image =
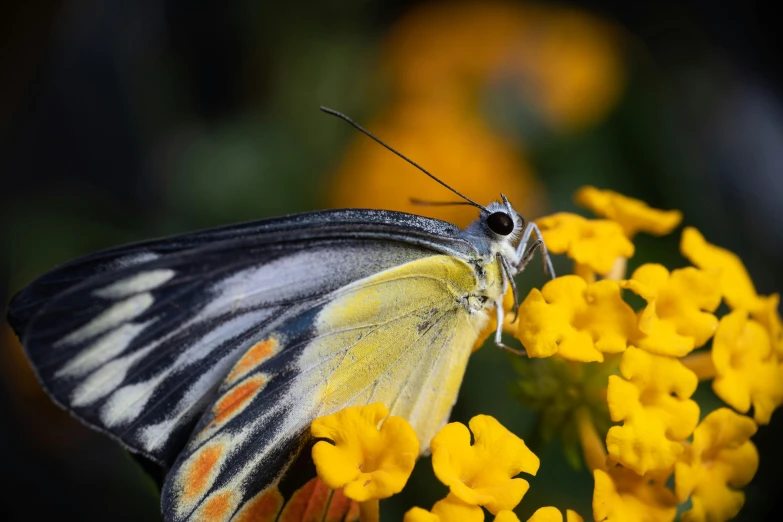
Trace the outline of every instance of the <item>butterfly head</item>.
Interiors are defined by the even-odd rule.
[[[525,218],[515,210],[505,195],[501,194],[502,202],[493,202],[487,206],[485,211],[482,211],[480,220],[484,222],[489,231],[499,238],[506,237],[512,240],[512,242],[518,238],[525,226]]]
[[[510,258],[519,242],[526,224],[524,217],[515,210],[505,195],[501,195],[502,200],[493,202],[482,208],[478,219],[471,224],[464,232],[474,243],[486,245],[487,253],[495,254],[500,253]]]

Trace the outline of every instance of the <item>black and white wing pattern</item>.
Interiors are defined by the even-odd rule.
[[[219,500],[224,509],[216,519],[230,519],[280,477],[303,443],[302,436],[313,417],[350,405],[383,400],[395,413],[408,417],[419,432],[428,434],[448,417],[472,345],[487,317],[469,317],[458,304],[459,292],[469,292],[476,279],[467,262],[476,252],[453,225],[422,217],[376,210],[340,210],[300,215],[212,230],[118,248],[82,258],[46,274],[14,297],[8,315],[44,387],[54,400],[88,424],[122,442],[129,449],[172,469],[162,492],[166,520],[200,520]],[[301,410],[292,415],[295,394],[309,394],[319,399],[302,401]],[[450,380],[450,393],[438,394],[443,379]]]

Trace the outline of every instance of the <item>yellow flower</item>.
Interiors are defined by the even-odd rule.
[[[646,300],[648,304],[639,314],[638,326],[642,335],[633,341],[635,345],[651,352],[666,355],[681,357],[688,354],[692,350],[705,344],[715,331],[718,323],[717,318],[712,314],[721,302],[720,289],[711,274],[692,267],[675,270],[670,274],[666,268],[658,264],[645,264],[635,270],[630,280],[623,282],[623,286],[631,290]]]
[[[519,518],[513,511],[509,510],[505,510],[498,512],[494,519],[494,522],[520,522]],[[533,520],[532,518],[529,520]]]
[[[755,474],[758,467],[759,459],[758,453],[750,438],[756,431],[756,425],[751,419],[735,413],[727,408],[722,408],[707,415],[696,429],[693,438],[693,442],[685,459],[675,465],[675,489],[679,502],[685,502],[690,496],[692,503],[692,509],[682,515],[682,522],[696,522],[705,521],[716,522],[728,520],[736,516],[744,503],[744,493],[736,490],[748,484]]]
[[[608,432],[606,441],[609,454],[625,466],[642,475],[651,470],[662,470],[671,468],[683,450],[681,442],[689,437],[698,423],[699,409],[697,403],[689,399],[696,389],[698,382],[696,375],[681,364],[677,359],[651,354],[634,347],[629,347],[623,355],[620,367],[623,378],[613,375],[609,377],[607,400],[612,420],[616,422],[624,421],[623,426],[613,426]]]
[[[440,518],[436,515],[431,512],[419,507],[414,507],[407,511],[404,516],[403,522],[440,522]]]
[[[603,361],[603,353],[619,353],[626,349],[628,339],[636,333],[636,317],[630,306],[622,300],[619,282],[604,280],[590,284],[577,276],[569,275],[547,282],[541,290],[533,289],[521,305],[517,321],[506,328],[521,341],[530,357],[547,357],[557,353],[567,359],[584,362]]]
[[[728,305],[733,309],[757,310],[760,306],[759,298],[751,279],[744,265],[737,255],[727,250],[708,243],[697,229],[691,227],[687,227],[683,230],[680,248],[683,255],[700,268],[714,272],[720,284],[722,293]]]
[[[554,507],[542,507],[537,510],[528,520],[527,522],[563,522],[563,517],[560,511]],[[584,519],[575,512],[571,510],[566,510],[566,522],[583,522]],[[499,522],[501,513],[495,518],[495,522]],[[516,519],[508,518],[506,520],[510,522]]]
[[[760,424],[768,424],[773,410],[783,402],[783,368],[778,361],[776,354],[772,351],[768,332],[759,322],[748,318],[748,313],[739,309],[724,316],[721,320],[713,342],[712,359],[716,372],[716,376],[713,382],[713,389],[720,398],[739,412],[747,413],[752,405],[755,420]]]
[[[675,519],[677,501],[672,491],[666,488],[665,484],[671,473],[669,470],[662,472],[651,472],[641,476],[632,470],[618,466],[605,471],[598,469],[594,470],[595,488],[593,498],[593,514],[596,522],[671,522]]]
[[[681,223],[682,213],[676,210],[665,211],[651,208],[643,201],[627,197],[610,190],[600,190],[591,186],[586,186],[577,191],[575,199],[578,204],[589,209],[597,215],[619,223],[622,227],[627,237],[631,238],[640,231],[656,235],[664,235],[669,233]]]
[[[563,517],[561,512],[555,507],[542,507],[537,510],[526,522],[563,522]],[[513,511],[505,510],[498,513],[493,522],[520,522],[518,517]],[[567,510],[566,515],[566,522],[582,522],[585,520],[575,512],[571,510]]]
[[[611,271],[617,258],[631,258],[634,253],[634,246],[625,235],[622,228],[618,223],[608,220],[589,220],[579,215],[563,212],[544,217],[536,220],[550,253],[560,254],[565,253],[576,263],[576,273],[583,272],[586,268],[599,274],[606,275]]]
[[[415,432],[408,422],[399,417],[390,416],[386,407],[379,402],[365,406],[345,408],[331,415],[315,419],[311,426],[312,435],[317,439],[329,439],[316,442],[312,450],[312,455],[319,477],[332,489],[344,488],[344,494],[351,499],[361,502],[388,497],[402,490],[409,477],[419,453],[419,443]]]
[[[536,475],[541,461],[526,446],[523,440],[510,432],[491,416],[479,415],[469,421],[470,431],[462,423],[450,423],[443,427],[431,442],[433,468],[438,479],[450,488],[452,494],[467,504],[485,506],[493,515],[502,510],[513,509],[520,501],[530,486],[523,478],[512,478],[521,472]],[[470,445],[471,437],[473,432],[474,444]]]
[[[482,509],[476,505],[465,503],[454,495],[450,493],[447,497],[435,503],[431,511],[416,507],[406,512],[403,522],[449,522],[453,521],[468,522],[483,522],[484,518],[484,514]]]
[[[771,344],[779,359],[783,359],[783,322],[778,310],[779,302],[779,294],[776,293],[769,296],[759,296],[759,306],[756,310],[751,312],[752,317],[766,328],[770,336]]]
[[[693,264],[703,269],[716,272],[723,295],[728,305],[733,309],[743,309],[749,311],[752,318],[760,322],[769,332],[773,348],[779,356],[783,357],[783,322],[778,311],[779,295],[775,294],[768,296],[758,295],[745,266],[736,254],[707,242],[696,228],[688,227],[683,231],[680,248],[684,256],[688,258]]]

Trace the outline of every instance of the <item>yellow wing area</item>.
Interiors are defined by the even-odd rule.
[[[438,255],[411,261],[344,286],[330,295],[328,303],[319,310],[310,330],[297,325],[289,329],[309,338],[300,355],[285,372],[296,374],[290,381],[278,381],[273,368],[264,364],[287,349],[299,347],[297,338],[287,338],[284,328],[259,341],[238,361],[226,379],[227,387],[202,422],[202,431],[195,436],[168,479],[164,502],[173,507],[172,520],[228,520],[239,510],[234,520],[264,512],[276,516],[283,500],[275,487],[286,464],[281,461],[298,453],[300,437],[314,419],[350,406],[381,402],[395,415],[407,419],[416,431],[422,453],[428,451],[430,440],[448,419],[476,339],[488,321],[489,314],[478,295],[487,295],[472,266],[457,257]],[[300,519],[302,503],[293,499],[277,520]],[[502,286],[498,271],[485,266],[492,290],[489,303]],[[245,458],[238,466],[234,457],[241,453]],[[254,401],[265,393],[272,399]],[[309,506],[308,493],[301,500]]]
[[[466,298],[477,291],[478,283],[473,267],[461,260],[452,256],[438,255],[413,261],[343,287],[317,318],[315,338],[306,349],[299,362],[301,370],[313,380],[308,384],[317,390],[315,401],[320,404],[318,415],[326,415],[348,406],[381,402],[395,415],[406,418],[416,431],[423,452],[427,451],[431,438],[447,420],[456,398],[473,345],[488,320],[488,311],[484,309],[470,313],[463,304]]]

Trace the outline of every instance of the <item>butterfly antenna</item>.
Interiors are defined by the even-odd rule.
[[[466,201],[438,201],[424,200],[416,198],[409,198],[410,203],[414,205],[425,206],[452,206],[471,205],[472,207],[472,202]]]
[[[322,106],[319,108],[324,112],[342,119],[375,141],[387,149],[418,169],[435,181],[466,201],[467,203],[480,209],[486,211],[486,207],[479,204],[461,193],[444,182],[415,162],[390,146],[346,115],[335,110]]]

